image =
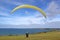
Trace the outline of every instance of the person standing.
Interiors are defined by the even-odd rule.
[[[29,37],[29,33],[27,32],[26,34],[26,38],[28,38]]]

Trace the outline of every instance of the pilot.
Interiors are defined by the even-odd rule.
[[[28,38],[29,37],[29,33],[27,32],[26,34],[26,38]]]

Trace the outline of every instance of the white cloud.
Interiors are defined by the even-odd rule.
[[[19,25],[5,25],[7,24],[3,25],[5,24],[0,24],[0,28],[60,28],[60,21],[55,22],[57,21],[53,22],[52,22],[44,24],[35,24],[23,25],[25,24]]]
[[[60,21],[53,21],[51,22],[47,23],[44,25],[48,28],[60,28]]]
[[[10,16],[10,15],[4,12],[0,12],[0,16]]]
[[[7,24],[16,25],[29,24],[43,24],[44,23],[44,19],[43,21],[44,18],[40,18],[30,17],[16,17],[6,18],[2,17],[1,19],[0,17],[1,21],[0,19],[1,22],[0,23],[4,22],[4,24]]]
[[[56,2],[52,1],[48,6],[46,10],[47,16],[49,17],[53,17],[59,15],[60,15],[60,8],[58,4]]]

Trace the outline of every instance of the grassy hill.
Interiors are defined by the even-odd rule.
[[[26,38],[25,35],[13,36],[0,36],[0,40],[60,40],[60,31],[53,31],[51,32],[43,33],[31,34],[30,33],[29,38]]]

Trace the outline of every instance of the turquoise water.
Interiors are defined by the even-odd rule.
[[[20,35],[27,33],[25,32],[29,32],[29,34],[41,32],[45,32],[49,30],[45,30],[37,29],[18,29],[6,28],[2,28],[4,29],[0,28],[0,35],[9,35],[10,34],[14,35],[18,35],[22,34]]]

